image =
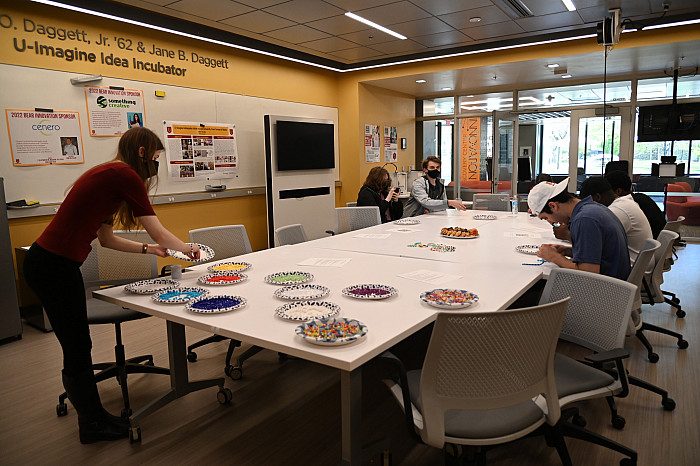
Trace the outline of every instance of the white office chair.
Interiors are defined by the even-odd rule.
[[[502,211],[510,211],[510,196],[506,193],[498,193],[494,194],[482,193],[477,193],[473,195],[473,200],[472,209],[475,210]]]
[[[228,225],[224,226],[218,226],[196,229],[189,232],[190,241],[203,244],[208,246],[214,250],[215,256],[211,261],[227,258],[252,252],[250,242],[244,225]]]
[[[325,232],[332,234],[339,234],[381,224],[380,212],[378,206],[364,206],[360,207],[340,207],[335,209],[336,225],[333,231],[328,230]]]
[[[674,242],[672,250],[673,254],[673,258],[671,258],[668,267],[670,267],[673,263],[673,259],[678,259],[677,253],[676,251],[677,247],[685,246],[685,242],[681,239],[680,234],[680,229],[682,224],[685,220],[685,216],[679,216],[676,220],[672,221],[667,221],[666,225],[664,226],[664,230],[668,230],[677,233],[679,236]]]
[[[303,225],[299,224],[292,224],[275,229],[274,234],[278,246],[291,245],[306,242],[307,238]]]

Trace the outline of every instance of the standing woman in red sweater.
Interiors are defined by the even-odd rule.
[[[151,254],[166,257],[168,248],[184,252],[192,259],[199,259],[199,246],[189,246],[165,229],[156,216],[148,198],[148,190],[153,186],[158,170],[158,158],[164,147],[157,135],[145,127],[130,128],[120,139],[115,159],[90,169],[75,182],[52,221],[28,251],[24,264],[24,271],[27,282],[39,298],[62,348],[64,361],[62,373],[63,385],[78,415],[80,442],[87,443],[128,437],[129,421],[107,413],[102,406],[94,377],[91,355],[92,344],[87,320],[86,297],[80,266],[91,250],[91,242],[97,237],[102,246],[125,252]],[[113,230],[114,223],[127,230],[143,226],[157,244],[143,244],[115,236]]]

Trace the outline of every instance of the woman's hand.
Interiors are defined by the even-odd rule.
[[[194,243],[190,245],[190,251],[183,251],[190,259],[197,260],[200,258],[200,249],[198,244]]]
[[[398,199],[398,191],[392,188],[389,192],[389,193],[385,198],[387,202],[397,201]]]

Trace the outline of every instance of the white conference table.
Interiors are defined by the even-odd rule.
[[[232,294],[245,297],[248,303],[244,308],[224,314],[196,314],[187,311],[184,305],[158,304],[148,295],[132,295],[121,286],[97,291],[93,294],[100,299],[167,320],[172,389],[131,416],[132,435],[140,441],[139,421],[174,399],[196,390],[216,385],[223,388],[223,379],[190,382],[188,377],[184,326],[189,326],[339,369],[341,373],[342,464],[361,464],[363,457],[361,426],[361,366],[433,321],[439,310],[419,300],[420,292],[443,287],[466,289],[479,295],[479,302],[465,309],[470,312],[504,309],[543,276],[544,267],[521,265],[537,258],[515,252],[516,244],[536,244],[552,241],[551,227],[542,231],[540,238],[507,237],[506,232],[522,230],[533,222],[525,212],[516,216],[498,211],[499,221],[477,221],[471,218],[475,211],[419,216],[421,232],[401,233],[388,231],[400,225],[387,224],[296,245],[264,250],[234,258],[252,264],[245,282],[228,286],[205,286],[213,295]],[[298,324],[274,316],[274,310],[287,302],[274,297],[273,292],[279,287],[263,282],[266,275],[283,271],[305,271],[314,274],[313,282],[331,288],[331,294],[323,299],[341,306],[340,316],[357,319],[367,325],[368,333],[363,339],[347,345],[335,347],[313,345],[296,336],[294,330]],[[371,301],[346,297],[340,292],[344,287],[363,283],[389,284],[398,290],[398,295],[385,300]],[[441,226],[479,227],[480,237],[472,240],[453,240],[438,236]],[[443,253],[405,246],[404,242],[437,241],[457,245],[455,253]],[[350,259],[343,267],[302,266],[297,264],[309,258]],[[183,286],[195,286],[209,263],[188,268],[181,281]],[[437,282],[431,283],[400,276],[413,270],[444,275]],[[355,234],[386,234],[391,234],[389,243],[378,239],[355,238]],[[434,226],[439,226],[437,238],[433,233]]]

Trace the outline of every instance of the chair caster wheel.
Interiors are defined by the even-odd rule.
[[[626,424],[626,420],[622,416],[616,415],[612,420],[612,424],[614,428],[620,430],[624,428]]]
[[[233,395],[232,396],[232,391],[228,388],[222,388],[218,391],[217,395],[217,399],[219,403],[223,405],[228,404],[231,402]]]
[[[688,341],[682,339],[677,342],[677,347],[678,345],[679,349],[687,349],[688,347]]]
[[[56,412],[58,417],[66,416],[67,414],[67,404],[65,403],[58,403],[56,407]]]
[[[242,368],[238,366],[227,366],[225,369],[225,374],[231,378],[233,380],[240,380],[242,377]]]
[[[623,458],[620,462],[620,466],[636,466],[637,462],[635,460],[628,458]]]
[[[189,352],[186,357],[189,362],[196,362],[197,360],[197,354],[194,352]]]
[[[672,411],[675,409],[676,405],[675,401],[673,399],[669,398],[663,398],[662,403],[664,410],[668,411]]]
[[[141,435],[141,431],[140,427],[131,427],[129,431],[129,439],[130,443],[140,443],[142,439]]]
[[[656,363],[659,361],[659,357],[658,354],[652,352],[648,354],[648,360],[652,363]]]
[[[120,414],[123,419],[128,419],[131,415],[133,410],[124,408],[125,409],[122,409]]]
[[[680,309],[676,311],[676,316],[680,318],[684,318],[686,316],[686,312]]]
[[[584,417],[579,415],[577,415],[572,418],[572,423],[577,426],[581,427],[585,427],[587,423]]]

